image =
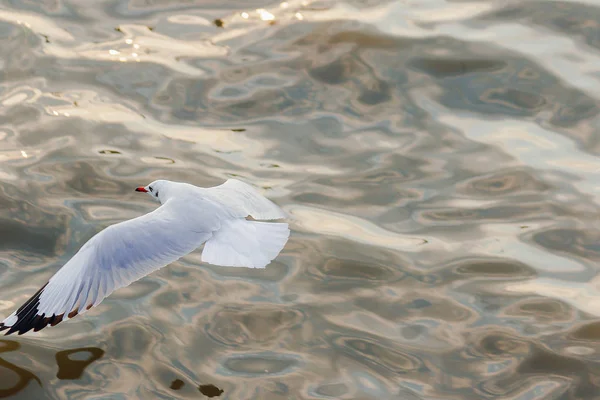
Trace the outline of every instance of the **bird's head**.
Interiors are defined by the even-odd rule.
[[[135,191],[147,193],[149,195],[154,199],[162,203],[166,200],[171,182],[164,180],[157,180],[144,187],[141,186],[136,188]]]

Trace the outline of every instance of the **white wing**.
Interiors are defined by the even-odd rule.
[[[249,215],[255,219],[269,220],[286,218],[285,212],[246,183],[233,179],[228,179],[224,184],[207,189],[202,189],[203,196],[225,207],[227,212],[234,218],[224,221],[221,227],[206,243],[202,253],[202,261],[221,266],[263,268],[275,258],[287,243],[290,232],[287,223],[271,223],[255,221],[249,221],[245,219]]]
[[[272,223],[256,221],[250,221],[242,219],[224,221],[221,227],[206,243],[202,253],[202,261],[217,265],[237,267],[263,268],[268,264],[278,255],[288,241],[290,232],[287,223]]]
[[[252,187],[245,183],[235,179],[230,179],[218,186],[206,189],[202,189],[204,196],[208,197],[221,204],[233,212],[235,216],[244,218],[249,215],[258,220],[270,220],[286,218],[285,212],[279,207],[259,193]]]
[[[198,216],[198,207],[193,208],[194,215],[190,213],[174,212],[178,205],[168,201],[152,213],[108,227],[89,240],[72,259],[67,262],[40,290],[16,311],[0,323],[0,331],[8,329],[7,335],[17,331],[19,335],[31,330],[38,331],[49,324],[53,326],[95,306],[116,289],[123,287],[178,259],[194,250],[211,237],[213,232],[219,229],[223,219],[222,211],[207,202],[203,212]]]

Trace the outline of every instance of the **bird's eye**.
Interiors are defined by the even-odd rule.
[[[149,187],[150,192],[153,192],[153,188],[151,187]]]

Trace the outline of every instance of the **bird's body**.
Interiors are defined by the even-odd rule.
[[[211,188],[201,188],[184,183],[160,180],[135,190],[147,193],[163,204],[155,210],[142,216],[107,227],[93,237],[33,296],[16,311],[0,323],[0,331],[8,329],[7,335],[15,332],[22,334],[32,329],[38,331],[49,325],[55,325],[95,306],[116,289],[123,287],[177,260],[204,244],[201,261],[223,266],[263,268],[280,253],[289,237],[288,223],[274,223],[255,221],[280,219],[286,217],[282,210],[245,183],[231,179],[219,186]],[[248,215],[256,220],[247,220]]]

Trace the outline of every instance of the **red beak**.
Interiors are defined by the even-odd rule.
[[[149,192],[143,187],[137,187],[135,190],[135,191],[140,192]]]

